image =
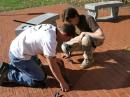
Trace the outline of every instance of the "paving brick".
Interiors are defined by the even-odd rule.
[[[64,59],[66,70],[67,68],[67,74],[69,78],[69,81],[73,84],[72,91],[66,93],[60,92],[60,93],[66,97],[129,97],[130,95],[130,76],[129,78],[130,70],[129,61],[130,59],[129,54],[130,56],[130,52],[123,50],[127,47],[130,46],[130,32],[129,28],[130,22],[130,8],[121,8],[120,11],[119,15],[119,19],[118,19],[113,22],[98,22],[98,23],[103,30],[106,38],[104,44],[96,49],[96,52],[94,53],[95,57],[95,62],[92,67],[82,70],[79,68],[81,61],[83,57],[81,52],[79,51],[73,52],[73,57],[72,55],[73,60],[77,63],[71,64],[70,64],[65,60]],[[40,14],[40,13],[47,12],[61,13],[63,9],[71,5],[66,4],[60,5],[57,5],[44,7],[32,8],[14,11],[8,12],[4,12],[0,13],[0,21],[2,21],[2,23],[0,23],[0,36],[1,40],[0,45],[0,56],[1,54],[4,60],[4,61],[9,62],[8,56],[8,52],[11,41],[16,37],[15,34],[15,28],[20,24],[12,21],[15,19],[25,21]],[[48,80],[48,88],[31,88],[19,86],[17,87],[0,87],[0,97],[53,97],[53,95],[56,91],[60,89],[59,86],[58,82],[53,78],[49,79]],[[83,8],[79,8],[78,10],[81,14],[86,12]],[[101,11],[101,15],[105,15],[104,11],[102,9]],[[60,25],[62,21],[58,19],[57,24],[59,24]],[[63,55],[60,53],[58,53],[58,57],[60,57]],[[48,63],[44,60],[42,60],[44,64]],[[30,12],[32,13],[34,14],[30,14]]]

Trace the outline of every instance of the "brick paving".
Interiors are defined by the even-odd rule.
[[[92,67],[82,70],[79,69],[80,60],[82,60],[82,53],[79,51],[74,51],[72,57],[75,62],[75,64],[68,64],[66,60],[63,61],[65,61],[65,65],[69,79],[69,80],[73,85],[72,89],[71,91],[66,93],[60,92],[63,96],[64,97],[130,97],[130,51],[123,50],[130,45],[130,8],[125,7],[121,8],[120,8],[119,15],[119,19],[113,22],[98,22],[99,26],[100,25],[104,32],[106,37],[105,43],[101,46],[97,48],[94,54],[95,58],[95,62]],[[67,4],[60,4],[62,5],[58,5],[42,7],[32,8],[14,11],[8,12],[4,12],[0,13],[0,51],[0,56],[1,54],[4,60],[4,61],[8,62],[8,54],[9,46],[11,42],[15,37],[15,28],[21,23],[17,23],[13,21],[15,19],[23,21],[25,21],[42,13],[51,12],[61,13],[63,9],[69,6],[71,6]],[[0,85],[0,97],[52,97],[55,92],[55,91],[59,91],[59,86],[56,80],[50,77],[47,84],[48,88],[34,88],[19,86],[15,86],[1,87]],[[85,10],[82,8],[78,8],[79,13],[85,13]],[[101,15],[103,15],[108,14],[105,12],[103,13],[101,9]],[[61,20],[57,20],[57,24],[61,24]],[[59,53],[58,56],[61,57],[61,53]]]

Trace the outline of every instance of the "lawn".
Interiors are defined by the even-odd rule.
[[[87,2],[92,2],[99,1],[101,0],[0,0],[0,13],[2,11],[6,11],[20,9],[33,7],[42,6],[51,5],[64,3],[68,3],[79,6],[80,5],[81,5]]]
[[[0,13],[2,11],[6,11],[20,9],[32,7],[42,6],[56,4],[68,2],[71,0],[0,0]]]
[[[26,8],[35,7],[42,6],[51,5],[58,4],[67,3],[77,6],[84,6],[85,3],[95,2],[104,1],[102,0],[0,0],[0,12],[5,11],[13,10]],[[127,0],[128,2],[129,1],[130,3],[130,0]],[[127,1],[125,0],[124,0],[121,1]],[[105,1],[107,0],[103,0]]]

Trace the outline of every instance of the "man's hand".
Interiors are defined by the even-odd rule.
[[[68,83],[67,85],[66,80],[63,81],[65,82],[60,82],[60,84],[61,90],[65,92],[69,91],[69,88],[70,90]],[[65,69],[63,61],[59,58],[56,58],[56,62],[59,66],[60,64],[60,66],[61,72],[66,73],[62,71],[65,71],[61,69],[64,68],[62,69]],[[63,67],[61,68],[61,65]],[[64,78],[63,74],[62,75]]]
[[[59,65],[62,65],[63,63],[63,61],[61,59],[57,58],[55,58],[47,57],[47,60],[50,68],[53,74],[59,83],[62,91],[66,92],[69,91],[69,86],[65,80],[62,74],[62,73],[61,69]]]
[[[64,92],[66,92],[70,90],[69,86],[65,81],[64,83],[60,83],[61,90]]]

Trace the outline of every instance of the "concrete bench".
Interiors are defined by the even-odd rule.
[[[15,29],[16,33],[16,35],[18,35],[23,31],[29,27],[34,26],[32,25],[45,24],[47,23],[52,24],[56,26],[56,20],[59,19],[59,14],[53,13],[46,13],[44,14],[43,14],[39,16],[35,17],[30,20],[26,22],[22,22],[22,21],[15,20],[16,22],[20,22],[24,24],[22,24]]]
[[[119,7],[123,5],[123,2],[119,1],[104,1],[100,2],[94,3],[85,4],[85,9],[87,9],[87,14],[93,16],[96,21],[104,20],[108,20],[109,19],[110,20],[117,19],[118,15]],[[98,9],[102,9],[100,8],[111,8],[111,15],[109,16],[103,17],[99,17],[98,19],[97,15],[98,17]]]

